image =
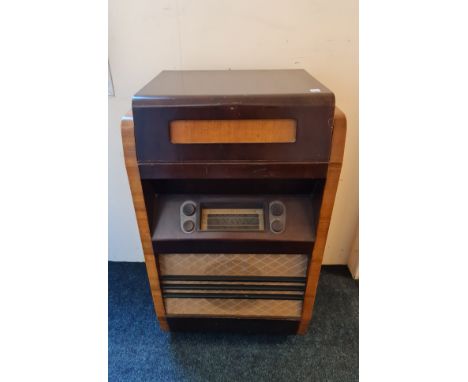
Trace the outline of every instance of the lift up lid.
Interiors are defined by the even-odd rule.
[[[226,105],[230,104],[247,105],[302,105],[329,106],[334,105],[334,96],[331,91],[304,70],[218,70],[214,71],[163,71],[136,94],[133,98],[133,108],[144,107],[206,105]]]
[[[329,159],[334,115],[334,94],[322,84],[303,70],[228,70],[224,71],[163,71],[133,97],[133,114],[135,129],[136,153],[142,178],[181,178],[202,176],[206,178],[311,177],[322,176]]]

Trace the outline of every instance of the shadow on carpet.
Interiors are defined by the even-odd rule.
[[[320,279],[313,318],[308,332],[305,336],[182,333],[167,333],[160,330],[156,321],[144,264],[109,262],[108,351],[109,360],[108,367],[109,381],[227,381],[232,382],[243,381],[358,381],[358,283],[352,279],[346,267],[337,266],[323,267]]]

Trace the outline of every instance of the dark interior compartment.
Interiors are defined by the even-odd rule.
[[[197,252],[217,253],[215,252],[264,253],[310,253],[315,239],[316,226],[324,183],[324,179],[296,180],[259,179],[255,180],[242,179],[236,180],[195,179],[191,180],[147,180],[143,181],[144,192],[155,253],[174,252],[186,253]],[[202,236],[198,234],[186,234],[179,229],[179,206],[182,201],[191,197],[211,199],[216,196],[247,200],[249,195],[254,199],[280,197],[291,201],[295,209],[291,209],[288,219],[289,225],[300,216],[311,216],[309,221],[304,218],[283,234],[277,235],[267,232],[226,232],[222,233],[214,232],[203,232]],[[165,228],[157,232],[157,226],[159,221],[164,221]]]

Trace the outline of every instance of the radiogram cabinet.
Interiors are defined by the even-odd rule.
[[[242,71],[163,71],[133,97],[132,112],[124,117],[121,124],[125,162],[140,234],[151,292],[160,326],[165,330],[236,330],[251,332],[305,333],[311,319],[317,285],[342,163],[346,131],[346,118],[336,106],[333,93],[304,70],[246,70]]]

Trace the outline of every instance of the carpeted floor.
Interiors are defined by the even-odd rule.
[[[109,320],[108,325],[109,381],[211,381],[252,381],[256,382],[267,381],[358,381],[358,283],[353,280],[345,267],[335,266],[322,268],[313,320],[307,336],[249,335],[185,333],[166,333],[161,331],[157,325],[145,270],[144,263],[123,263],[109,262]]]

